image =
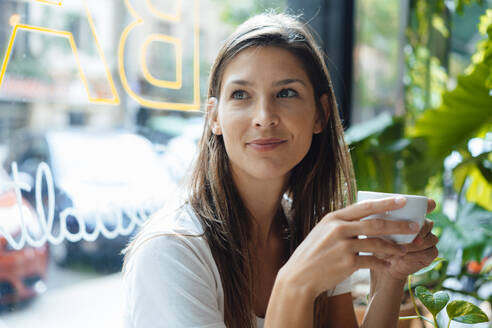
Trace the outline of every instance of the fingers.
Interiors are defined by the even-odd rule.
[[[434,234],[430,233],[429,232],[425,238],[418,236],[412,243],[404,245],[408,248],[408,252],[418,252],[433,247],[437,244],[439,240]]]
[[[430,219],[425,219],[424,224],[416,237],[413,242],[417,244],[418,245],[420,245],[422,242],[432,230],[434,224],[433,221],[429,220]]]
[[[414,271],[416,271],[424,267],[429,265],[438,255],[438,251],[436,247],[434,246],[421,251],[409,253],[404,256],[398,260],[405,262],[406,263],[413,263],[420,264],[418,269]]]
[[[428,213],[432,212],[435,208],[436,206],[436,202],[432,199],[429,198],[428,200],[427,213]]]
[[[382,270],[386,269],[390,266],[389,262],[385,261],[374,256],[356,256],[355,259],[355,265],[356,269],[368,268],[371,269],[377,269]]]
[[[395,210],[401,208],[405,205],[406,201],[405,197],[392,197],[380,199],[364,201],[354,204],[339,210],[332,213],[337,218],[342,220],[349,221],[359,220],[365,217],[375,214],[383,213],[387,211]]]
[[[425,238],[431,231],[433,227],[434,223],[434,222],[428,219],[426,219],[425,218],[424,223],[421,229],[421,230],[418,235],[419,236],[423,238]]]
[[[367,252],[374,253],[376,257],[380,259],[384,259],[389,256],[395,255],[398,256],[402,256],[406,254],[407,250],[405,246],[400,245],[378,238],[369,238],[365,239],[355,239],[350,242],[351,251],[356,253],[363,252]]]
[[[346,229],[347,236],[351,235],[356,236],[360,235],[373,236],[378,236],[392,234],[414,234],[419,231],[419,227],[417,223],[410,221],[395,221],[383,219],[371,219],[369,220],[365,220],[348,224],[351,227]]]

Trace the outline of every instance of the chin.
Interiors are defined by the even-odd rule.
[[[245,170],[247,174],[258,180],[267,180],[283,178],[287,177],[291,171],[294,166],[289,166],[283,165],[279,166],[271,165],[254,164],[249,167],[250,168]]]
[[[237,174],[256,180],[269,180],[284,179],[288,177],[293,169],[302,158],[297,162],[297,158],[289,157],[280,158],[278,157],[274,159],[270,158],[258,158],[242,156],[236,160],[230,158],[231,168]]]

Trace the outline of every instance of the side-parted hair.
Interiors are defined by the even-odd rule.
[[[301,61],[313,87],[318,117],[323,125],[323,132],[313,135],[312,144],[305,158],[292,169],[285,194],[291,201],[290,215],[294,223],[294,231],[289,231],[288,235],[293,246],[289,254],[301,243],[323,216],[332,211],[342,208],[354,201],[355,183],[351,159],[345,142],[331,80],[321,51],[308,27],[295,17],[284,14],[267,13],[252,17],[238,27],[222,46],[211,68],[208,91],[208,98],[214,97],[220,99],[223,74],[226,67],[241,51],[255,47],[277,47],[287,50]],[[207,113],[204,130],[199,146],[199,154],[191,178],[189,201],[202,223],[206,237],[219,270],[224,291],[225,323],[227,327],[255,327],[253,312],[253,290],[251,254],[248,246],[251,236],[251,219],[234,185],[228,158],[222,136],[213,134],[209,126]],[[315,306],[315,326],[323,326],[322,318],[328,309],[322,309],[327,297],[325,293],[317,298]],[[329,112],[324,111],[319,98],[324,94],[328,95]]]
[[[283,227],[291,227],[285,235],[291,244],[289,256],[321,219],[328,213],[353,203],[355,191],[355,182],[352,163],[344,137],[332,84],[324,59],[323,53],[316,42],[308,26],[296,17],[285,14],[266,13],[252,17],[238,27],[223,44],[212,66],[209,79],[208,98],[214,97],[220,99],[223,74],[226,67],[241,51],[256,47],[276,47],[284,49],[297,57],[303,65],[313,87],[318,119],[322,122],[323,132],[313,135],[311,147],[305,157],[292,170],[284,195],[290,202],[289,216],[294,225],[282,221]],[[199,144],[199,151],[191,176],[187,200],[198,217],[204,230],[204,236],[208,243],[220,274],[224,293],[224,323],[231,328],[256,328],[253,308],[254,300],[252,252],[250,248],[252,220],[234,184],[227,154],[222,136],[213,134],[209,126],[209,112],[207,112],[203,134]],[[326,308],[327,292],[316,298],[314,310],[314,327],[323,327],[330,310]],[[125,250],[125,265],[135,249],[138,237]],[[323,108],[320,99],[325,93],[328,97],[328,113]],[[285,221],[285,212],[278,216]],[[139,236],[145,232],[145,225]]]

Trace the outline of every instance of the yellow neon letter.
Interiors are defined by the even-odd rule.
[[[40,3],[51,5],[60,6],[62,6],[62,2],[60,1],[44,0],[34,0]]]
[[[116,104],[120,103],[119,97],[117,92],[108,66],[104,54],[100,45],[96,34],[95,27],[92,17],[84,0],[82,0],[86,13],[89,25],[95,41],[98,53],[105,67],[106,75],[111,91],[112,95],[111,99],[92,97],[90,94],[88,82],[80,61],[76,44],[71,32],[53,29],[30,25],[17,23],[14,26],[7,48],[6,52],[0,71],[0,89],[6,71],[17,33],[20,30],[25,30],[31,32],[43,33],[67,39],[71,47],[75,60],[77,64],[79,73],[87,94],[89,102],[93,103]],[[33,0],[36,2],[48,5],[58,6],[62,6],[62,1],[40,0]]]
[[[183,80],[182,59],[183,56],[182,43],[180,39],[163,34],[152,34],[145,38],[140,49],[140,67],[146,81],[155,87],[171,89],[181,89]],[[141,105],[151,108],[177,110],[198,110],[200,106],[199,81],[199,49],[198,0],[189,0],[194,2],[193,19],[193,33],[194,37],[193,44],[193,103],[181,103],[161,101],[146,98],[136,93],[129,85],[124,61],[125,47],[129,34],[138,26],[145,24],[144,20],[131,5],[129,0],[125,0],[126,7],[135,20],[125,28],[121,36],[118,51],[118,64],[122,85],[130,96]],[[176,59],[176,79],[173,81],[166,81],[155,78],[150,72],[147,65],[146,56],[148,47],[151,42],[160,42],[174,44]],[[157,18],[175,23],[181,21],[181,0],[177,0],[177,9],[175,14],[164,13],[156,9],[151,0],[146,0],[146,6],[153,16]]]
[[[182,87],[182,49],[181,40],[170,36],[157,34],[149,35],[145,40],[141,49],[140,60],[144,76],[150,83],[156,86],[164,88],[179,89]],[[147,50],[148,45],[153,41],[157,41],[170,43],[175,46],[176,60],[176,81],[166,81],[157,79],[153,77],[148,69],[146,58]]]

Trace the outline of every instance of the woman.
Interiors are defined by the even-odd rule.
[[[265,14],[251,18],[237,29],[224,44],[211,70],[205,127],[199,148],[199,156],[195,165],[188,197],[182,206],[168,214],[154,215],[130,246],[125,261],[124,274],[127,297],[125,320],[127,327],[347,327],[357,327],[350,292],[350,275],[359,268],[371,268],[371,296],[363,327],[396,327],[400,301],[407,276],[427,265],[435,258],[437,238],[430,233],[432,225],[428,220],[413,243],[401,246],[379,238],[357,239],[358,235],[404,234],[415,233],[420,228],[409,223],[380,220],[359,221],[365,216],[404,207],[405,198],[392,198],[350,205],[354,199],[354,181],[350,158],[345,142],[331,83],[322,55],[306,27],[294,18],[284,15]],[[372,256],[360,256],[359,252],[372,252]]]

